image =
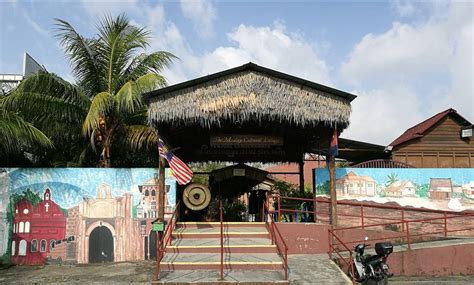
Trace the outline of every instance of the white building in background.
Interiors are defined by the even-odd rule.
[[[8,243],[8,237],[9,229],[7,217],[7,210],[9,199],[8,189],[9,181],[9,177],[7,172],[0,172],[0,256],[6,252]]]
[[[0,70],[0,96],[8,95],[14,88],[18,86],[21,81],[27,76],[40,70],[44,70],[46,69],[42,66],[27,53],[25,51],[23,58],[23,67],[22,74],[18,74],[6,73],[2,70]]]

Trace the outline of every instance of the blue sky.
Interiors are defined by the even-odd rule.
[[[353,103],[351,126],[341,136],[348,138],[387,145],[406,129],[431,116],[448,108],[455,108],[469,120],[474,121],[473,62],[473,4],[469,1],[348,1],[142,1],[135,0],[119,1],[40,1],[0,0],[0,73],[21,73],[22,52],[27,51],[49,70],[73,82],[69,66],[58,42],[54,37],[54,17],[69,21],[84,36],[94,36],[97,20],[105,13],[117,14],[125,13],[132,22],[147,27],[152,33],[150,50],[165,50],[173,52],[181,59],[163,73],[171,84],[251,62],[359,95]]]

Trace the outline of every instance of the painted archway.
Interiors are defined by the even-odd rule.
[[[111,231],[107,227],[101,226],[103,227],[96,227],[91,233],[89,237],[89,263],[112,262],[114,261],[114,240]]]
[[[90,263],[107,262],[113,262],[116,258],[115,254],[116,240],[116,234],[113,226],[105,222],[99,221],[92,224],[88,229],[86,233],[86,239],[87,255],[85,260]]]

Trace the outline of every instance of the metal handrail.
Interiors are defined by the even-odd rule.
[[[288,247],[285,241],[276,224],[273,219],[273,215],[271,215],[275,212],[270,212],[264,200],[263,205],[263,209],[264,209],[263,213],[264,215],[262,219],[263,219],[266,225],[267,229],[269,228],[268,225],[268,220],[270,220],[270,230],[269,230],[272,241],[272,245],[275,244],[280,255],[283,255],[280,246],[277,241],[276,238],[275,232],[277,233],[284,247],[284,266],[285,280],[288,280]],[[266,219],[265,216],[265,209],[267,214],[269,214],[270,218],[271,219]]]
[[[332,253],[335,252],[339,257],[341,259],[345,262],[348,267],[349,271],[350,269],[352,274],[351,273],[352,284],[356,284],[355,279],[355,274],[354,270],[353,261],[352,250],[349,249],[346,244],[342,242],[338,236],[330,229],[328,229],[329,250],[328,253],[330,259],[332,260]],[[339,241],[339,245],[340,243],[349,253],[349,258],[348,256],[349,261],[346,261],[345,259],[336,248],[335,249],[332,242],[332,238],[334,238]]]
[[[447,237],[447,233],[467,231],[474,230],[474,228],[467,228],[448,230],[447,221],[453,219],[469,217],[474,217],[474,214],[465,214],[467,215],[459,216],[439,217],[422,219],[410,220],[406,220],[398,222],[384,223],[379,224],[365,225],[365,228],[384,226],[398,224],[405,224],[406,229],[406,233],[399,235],[387,237],[379,238],[374,240],[387,240],[402,239],[406,239],[408,249],[411,249],[412,239],[413,237],[439,234],[443,234]],[[410,234],[410,223],[424,223],[436,220],[441,220],[441,219],[445,220],[444,226],[442,231],[431,231],[427,232]],[[346,227],[344,228],[339,228],[331,230],[331,232],[335,237],[337,232],[347,230],[360,229],[360,227]],[[346,244],[353,244],[362,242],[365,240],[358,240],[346,241],[344,242],[338,238],[340,244],[347,248]],[[333,247],[332,240],[329,240],[330,248]]]
[[[376,205],[368,203],[351,201],[337,201],[337,205],[361,206],[369,208],[389,209],[396,210],[401,210],[417,212],[430,213],[437,213],[444,214],[445,212],[449,214],[459,215],[463,215],[467,214],[474,213],[474,211],[469,210],[461,212],[450,211],[430,209],[423,209],[408,207],[399,206],[385,205]],[[304,201],[313,202],[316,200],[316,202],[325,203],[329,204],[331,201],[327,199],[320,197],[315,198],[317,199],[311,198],[290,197],[286,196],[279,196],[279,200],[283,199],[290,200]],[[278,203],[281,204],[281,201]]]
[[[156,279],[158,282],[160,274],[160,269],[161,261],[166,251],[166,246],[167,248],[168,242],[171,246],[172,236],[172,234],[174,230],[176,225],[176,221],[177,221],[179,217],[180,201],[177,202],[175,209],[166,227],[160,240],[156,240],[160,242],[157,248],[157,258]]]
[[[220,219],[220,247],[221,251],[220,270],[220,280],[224,280],[224,253],[223,230],[223,213],[222,200],[219,201]]]

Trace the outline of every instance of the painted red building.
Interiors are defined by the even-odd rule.
[[[57,240],[64,240],[66,232],[66,218],[60,207],[52,199],[52,195],[50,190],[46,189],[43,195],[43,199],[34,208],[31,202],[25,199],[20,200],[15,206],[14,211],[13,224],[12,253],[12,262],[16,264],[44,264],[50,251]]]

